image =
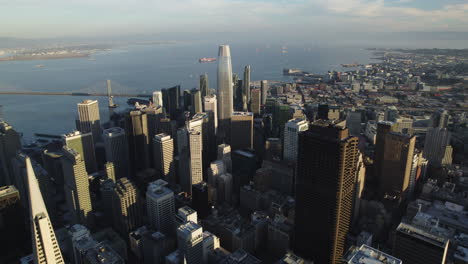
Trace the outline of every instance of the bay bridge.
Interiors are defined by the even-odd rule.
[[[132,92],[130,88],[118,84],[119,92],[113,94],[112,90],[111,81],[107,79],[107,90],[102,89],[103,87],[102,82],[99,82],[88,87],[77,91],[63,92],[50,92],[28,91],[0,91],[0,95],[19,95],[42,96],[104,96],[108,97],[109,103],[109,107],[114,107],[116,106],[113,101],[113,97],[141,97],[148,98],[152,97],[152,93],[138,93]],[[105,91],[98,91],[103,90]]]

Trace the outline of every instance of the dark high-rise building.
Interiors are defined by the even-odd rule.
[[[433,114],[431,118],[432,123],[432,127],[439,128],[443,128],[447,127],[450,116],[446,110],[441,109]]]
[[[6,185],[14,183],[14,176],[13,174],[10,160],[16,156],[16,152],[21,148],[21,139],[20,134],[15,131],[12,126],[7,123],[3,121],[0,121],[0,171],[2,176],[0,178],[0,186]]]
[[[318,106],[317,117],[316,119],[328,120],[328,118],[329,106],[326,104],[322,104]]]
[[[400,223],[396,230],[393,248],[393,255],[402,260],[402,263],[421,264],[446,264],[450,241],[444,234],[443,232],[438,232],[437,227],[434,229],[435,233],[428,229],[404,223]]]
[[[253,113],[249,112],[233,112],[231,119],[231,146],[232,150],[243,149],[249,149],[253,148]]]
[[[201,97],[203,98],[211,94],[209,90],[209,85],[208,76],[206,73],[202,75],[200,75],[200,81],[199,88],[201,92]]]
[[[50,177],[54,179],[57,186],[63,186],[64,182],[64,177],[61,162],[62,153],[57,151],[57,152],[46,150],[44,150],[42,154],[42,161],[44,168],[48,173]]]
[[[410,135],[393,132],[388,132],[385,137],[385,142],[383,151],[383,155],[378,155],[384,159],[378,163],[381,167],[380,173],[378,174],[379,190],[379,194],[381,198],[395,199],[405,198],[407,194],[409,185],[416,138]]]
[[[241,101],[242,95],[239,97],[238,91],[242,89],[243,88],[238,86],[239,77],[236,72],[232,74],[233,92],[233,100],[234,106],[233,104],[234,109],[236,109],[239,98]]]
[[[132,111],[125,116],[125,127],[128,143],[130,167],[132,174],[136,174],[136,172],[143,170],[149,167],[149,142],[147,122],[147,115],[139,111]]]
[[[236,150],[231,153],[232,165],[232,174],[233,178],[234,192],[238,194],[242,186],[247,185],[252,181],[256,171],[260,166],[258,158],[256,154],[251,150]]]
[[[201,94],[200,90],[194,89],[192,89],[191,92],[191,100],[192,104],[190,109],[188,110],[190,111],[192,115],[199,113],[200,113],[203,111],[203,107]]]
[[[201,182],[192,186],[192,206],[196,211],[198,215],[198,217],[203,218],[207,217],[210,213],[210,208],[208,190],[208,186],[206,182]]]
[[[19,192],[15,186],[10,185],[8,186],[0,186],[0,234],[1,232],[0,241],[1,246],[0,249],[0,262],[5,263],[16,263],[18,251],[22,251],[25,254],[31,252],[31,238],[29,237],[30,230],[28,224],[30,219],[25,215],[25,211],[20,204],[20,199],[28,199],[25,197],[20,197]]]
[[[166,111],[172,119],[176,119],[177,117],[177,111],[180,107],[180,85],[178,85],[173,87],[165,89],[162,89],[163,104]]]
[[[266,141],[265,135],[263,119],[261,118],[255,118],[254,121],[254,127],[253,144],[253,148],[255,151],[259,156],[259,157],[263,159],[265,151],[265,139]]]
[[[250,102],[250,65],[246,65],[244,70],[243,89],[243,95],[245,99],[245,104],[247,104],[247,106]]]
[[[268,82],[266,80],[262,80],[261,83],[261,104],[264,105],[266,104],[266,102],[268,91]]]
[[[192,96],[190,91],[188,90],[184,90],[183,93],[183,109],[186,111],[190,111],[191,105],[192,107]]]
[[[115,171],[116,178],[128,177],[129,171],[129,166],[128,145],[127,138],[125,134],[125,130],[119,127],[112,127],[114,128],[105,129],[103,132],[103,140],[105,148],[107,162],[112,162],[114,167]]]
[[[294,249],[295,253],[305,258],[314,260],[315,263],[332,264],[338,263],[344,253],[345,239],[349,229],[352,214],[358,153],[358,138],[349,136],[348,129],[335,126],[327,122],[314,122],[308,130],[299,134],[298,157],[296,183],[296,201]]]

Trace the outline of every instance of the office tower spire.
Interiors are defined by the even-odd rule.
[[[338,127],[327,122],[320,121],[312,124],[308,130],[299,134],[299,140],[296,185],[296,204],[294,250],[298,255],[308,259],[313,259],[315,263],[332,264],[338,263],[344,252],[345,240],[350,226],[355,188],[355,183],[358,155],[358,138],[349,136],[348,129]]]
[[[101,133],[100,118],[98,102],[97,100],[85,100],[78,104],[78,117],[79,119],[77,123],[77,128],[80,132],[85,133],[91,132],[93,137],[94,142],[100,141],[101,137]]]
[[[32,240],[34,263],[41,264],[55,264],[64,263],[61,252],[44,203],[38,184],[30,159],[28,156],[25,161],[26,162],[27,178],[29,194],[30,215],[31,223]]]
[[[219,129],[218,134],[221,141],[225,140],[226,136],[229,142],[229,133],[230,121],[233,110],[233,94],[232,71],[230,49],[228,45],[223,45],[219,47],[219,55],[217,77],[218,85],[217,90],[218,88],[218,107]]]

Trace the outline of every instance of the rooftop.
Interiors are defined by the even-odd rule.
[[[234,112],[233,111],[232,116],[253,116],[253,113],[251,112]]]
[[[173,194],[173,191],[165,186],[168,184],[166,181],[160,179],[153,182],[152,182],[148,185],[147,194],[152,196],[156,198],[159,198],[168,195]]]
[[[454,258],[457,260],[462,260],[464,264],[465,263],[468,263],[468,249],[464,247],[460,246],[458,246],[454,254]],[[462,263],[461,261],[460,263]]]
[[[356,248],[352,250],[348,254],[346,258],[348,264],[402,264],[402,261],[392,256],[364,244],[360,248]]]
[[[16,193],[19,194],[18,190],[17,189],[14,185],[10,185],[8,186],[4,186],[0,187],[0,198],[2,198]]]
[[[94,247],[90,249],[86,252],[86,257],[90,264],[122,264],[124,263],[122,259],[110,246],[103,242],[101,242]]]
[[[123,135],[125,135],[125,130],[119,127],[114,127],[103,130],[103,132],[104,136],[111,137]]]
[[[201,232],[202,227],[194,222],[189,221],[185,223],[180,225],[178,228],[178,230],[186,235],[190,235],[198,230],[200,230]]]
[[[98,101],[96,100],[85,100],[80,103],[77,104],[79,105],[88,105],[96,103],[98,103]]]
[[[439,234],[435,234],[430,231],[432,230],[426,230],[420,227],[408,224],[402,222],[397,228],[397,232],[400,232],[409,235],[427,242],[440,247],[445,247],[446,243],[448,241],[448,237],[441,236],[440,232]]]

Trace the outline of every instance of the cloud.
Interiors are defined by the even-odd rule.
[[[457,30],[466,31],[468,28],[468,4],[448,4],[439,9],[431,10],[427,10],[420,8],[403,6],[393,3],[392,5],[386,4],[384,0],[330,0],[323,4],[323,7],[333,13],[348,16],[353,23],[362,24],[367,24],[369,28],[384,27],[392,31],[405,30],[423,30],[428,31],[441,29],[450,30]],[[404,0],[400,0],[399,3],[407,3],[408,1]]]
[[[377,32],[422,30],[427,31],[441,30],[468,31],[468,4],[461,4],[456,0],[444,0],[445,6],[432,10],[426,10],[414,0],[263,0],[126,0],[40,0],[0,0],[0,6],[9,12],[3,13],[0,17],[0,35],[34,36],[39,35],[83,35],[108,33],[113,34],[125,32],[145,33],[170,32],[253,32],[268,31],[273,34],[284,31],[298,30],[297,34],[311,34],[316,31],[354,31]]]

